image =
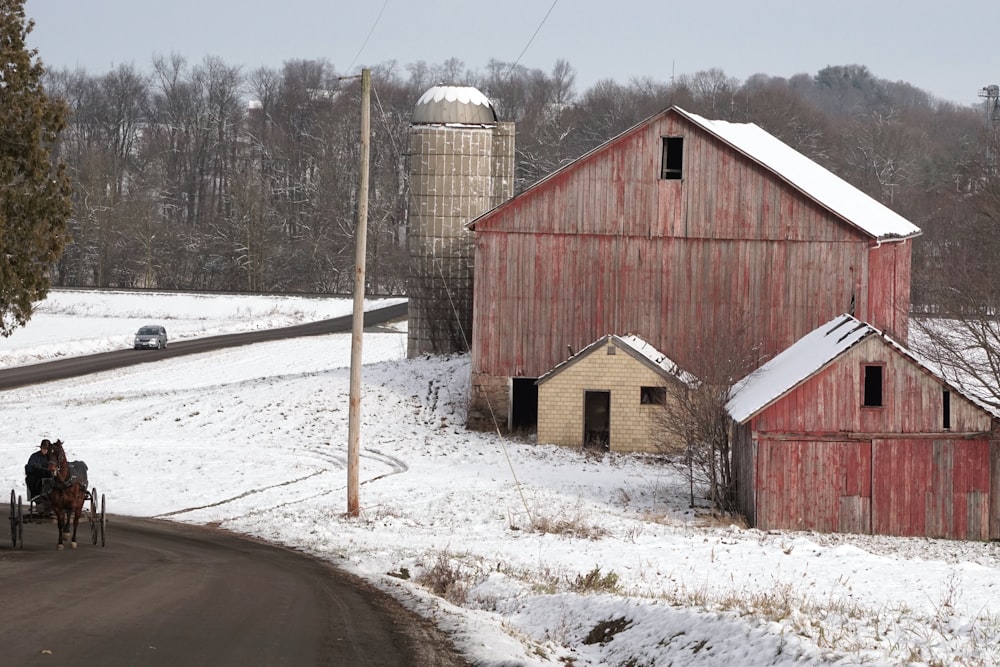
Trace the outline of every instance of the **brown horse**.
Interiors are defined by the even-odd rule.
[[[87,494],[87,484],[86,465],[79,461],[71,463],[67,460],[62,441],[58,440],[51,444],[48,455],[49,469],[52,474],[52,487],[48,497],[57,521],[59,532],[57,549],[62,550],[64,546],[64,539],[70,538],[71,549],[77,548],[76,533]],[[70,535],[70,523],[72,519],[72,532]]]

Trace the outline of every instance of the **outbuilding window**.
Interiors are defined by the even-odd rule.
[[[883,407],[883,365],[879,364],[866,364],[863,368],[863,401],[862,405],[865,407]]]
[[[640,394],[640,403],[650,405],[666,405],[666,387],[646,386],[642,386]]]
[[[661,179],[670,180],[680,180],[683,176],[683,137],[664,137],[662,140]]]

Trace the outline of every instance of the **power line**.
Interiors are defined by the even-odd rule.
[[[388,4],[389,0],[385,0],[370,30],[361,46],[350,64],[345,71],[349,72],[357,61],[367,44],[375,29],[379,23],[385,9]]]
[[[557,4],[559,0],[553,0],[552,4],[542,19],[529,40],[510,68],[511,73],[518,64],[525,53],[531,45],[551,13]]]

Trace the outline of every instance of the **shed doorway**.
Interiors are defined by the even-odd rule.
[[[584,435],[583,444],[585,448],[592,448],[607,451],[610,446],[610,391],[585,391],[584,404]]]
[[[511,405],[508,428],[511,433],[522,434],[528,434],[537,430],[538,410],[538,388],[535,378],[514,377],[511,384]]]

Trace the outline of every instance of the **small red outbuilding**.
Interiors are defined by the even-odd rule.
[[[1000,454],[997,437],[998,414],[950,384],[930,366],[877,329],[845,314],[815,329],[735,386],[728,407],[734,423],[733,454],[739,507],[751,524],[761,529],[787,529],[979,540],[1000,539]]]

